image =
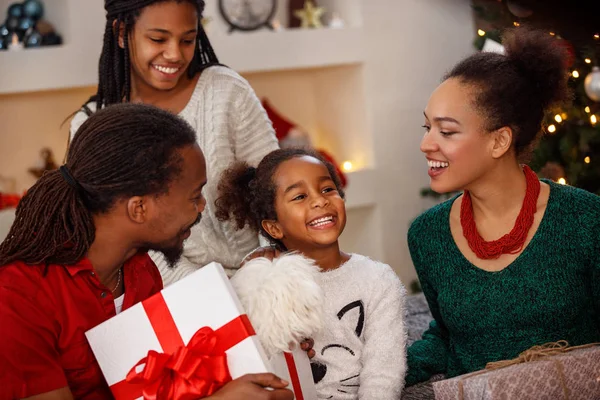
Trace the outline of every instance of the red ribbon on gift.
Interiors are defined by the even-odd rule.
[[[285,352],[284,355],[289,374],[293,389],[296,400],[305,400],[303,395],[301,386],[300,381],[294,359],[292,354]]]
[[[152,350],[130,370],[126,379],[111,386],[111,390],[117,400],[130,400],[142,397],[148,400],[173,399],[178,400],[196,399],[209,396],[231,380],[227,364],[225,351],[251,336],[256,334],[246,315],[241,315],[215,331],[207,326],[197,331],[186,347],[161,293],[159,293],[142,302],[143,306],[164,353],[160,353]],[[144,365],[143,371],[137,372],[138,367]]]

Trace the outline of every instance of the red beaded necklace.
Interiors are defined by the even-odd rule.
[[[499,239],[492,241],[485,241],[478,232],[475,222],[471,198],[469,191],[465,190],[462,201],[460,213],[460,220],[464,235],[472,251],[481,259],[494,259],[498,258],[503,254],[515,254],[522,250],[526,240],[528,232],[533,224],[535,214],[537,207],[537,201],[540,191],[540,182],[536,174],[525,164],[523,168],[526,180],[526,192],[522,207],[513,228],[510,233],[506,234]]]

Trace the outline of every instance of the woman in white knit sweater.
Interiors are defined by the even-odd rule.
[[[182,116],[196,130],[198,142],[206,157],[208,183],[204,190],[207,206],[200,223],[193,228],[191,238],[185,243],[183,255],[176,268],[171,268],[160,253],[151,253],[166,286],[212,261],[220,262],[232,273],[239,265],[243,257],[258,245],[258,235],[248,229],[237,231],[231,223],[217,221],[214,212],[214,201],[216,197],[216,186],[222,171],[235,161],[243,161],[255,166],[266,154],[279,147],[270,121],[248,82],[231,69],[220,66],[200,22],[204,4],[203,0],[166,1],[152,0],[105,0],[107,19],[103,50],[100,58],[98,91],[75,115],[71,123],[71,138],[80,126],[98,108],[125,101],[149,103]]]

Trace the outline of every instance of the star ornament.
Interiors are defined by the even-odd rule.
[[[323,27],[321,22],[321,18],[326,10],[322,7],[316,7],[311,0],[305,2],[303,10],[296,10],[294,13],[295,16],[301,20],[301,28],[319,28]]]

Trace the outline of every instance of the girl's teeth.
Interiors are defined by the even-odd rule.
[[[445,168],[449,166],[449,163],[445,162],[435,161],[429,161],[428,159],[428,164],[429,168]]]
[[[310,223],[311,226],[321,226],[328,223],[332,221],[332,217],[326,217],[317,220]]]
[[[171,74],[175,73],[180,69],[178,68],[169,68],[156,65],[153,67],[164,73]]]

